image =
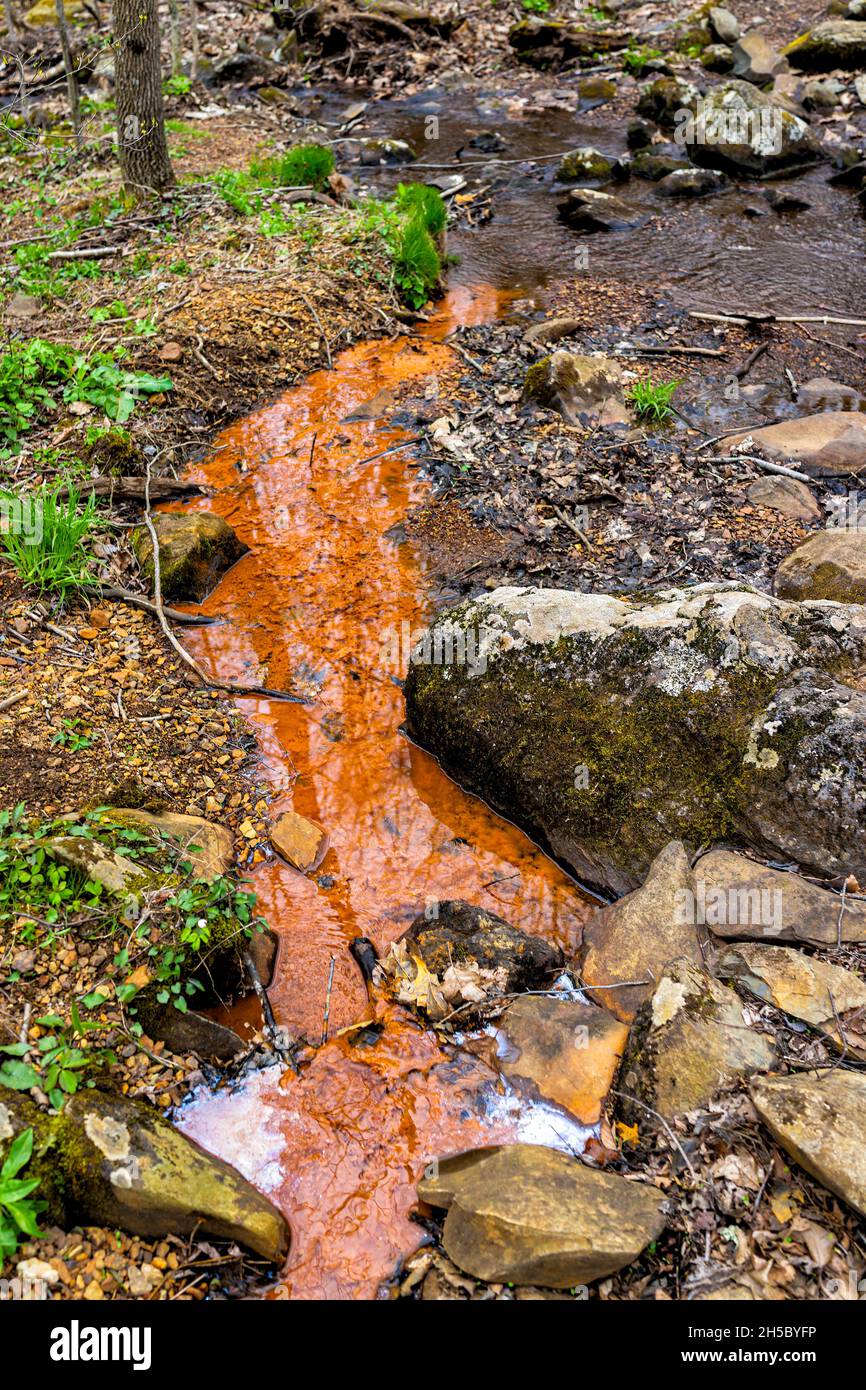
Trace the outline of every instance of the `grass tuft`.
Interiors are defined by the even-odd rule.
[[[646,379],[636,382],[626,394],[639,417],[658,421],[666,420],[674,412],[670,401],[681,383],[681,379],[658,382],[653,382],[651,374]]]

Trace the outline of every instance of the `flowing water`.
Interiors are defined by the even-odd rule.
[[[590,905],[574,883],[525,837],[447,779],[432,759],[400,735],[407,633],[425,622],[439,598],[411,546],[399,539],[399,525],[427,491],[408,450],[382,453],[408,436],[382,421],[349,418],[376,395],[411,381],[422,392],[453,359],[444,338],[457,327],[494,319],[505,288],[543,300],[545,284],[574,274],[575,237],[556,219],[552,161],[543,173],[494,165],[468,173],[477,182],[498,183],[493,221],[480,231],[458,231],[451,244],[462,256],[449,296],[422,336],[361,344],[275,402],[227,429],[195,476],[214,493],[198,506],[221,513],[251,548],[204,606],[226,620],[190,638],[195,656],[222,678],[305,691],[308,704],[239,701],[257,731],[277,810],[290,807],[326,827],[331,847],[315,874],[305,877],[277,859],[260,864],[251,877],[263,913],[281,941],[271,999],[278,1023],[316,1043],[328,1000],[330,1039],[297,1076],[272,1067],[229,1089],[194,1099],[178,1117],[183,1130],[235,1165],[280,1206],[293,1226],[293,1247],[279,1290],[287,1297],[370,1297],[423,1236],[411,1219],[417,1180],[429,1160],[476,1144],[523,1137],[578,1151],[586,1135],[563,1112],[513,1093],[478,1052],[446,1050],[406,1011],[372,1004],[348,945],[363,934],[383,950],[434,900],[462,897],[573,950]],[[684,206],[664,202],[651,186],[632,179],[626,196],[647,211],[649,222],[637,232],[591,238],[590,273],[657,288],[676,305],[800,310],[857,307],[866,286],[860,221],[853,200],[825,188],[823,171],[792,181],[813,205],[795,218],[743,216],[759,192],[746,188]],[[474,132],[494,125],[504,133],[507,157],[527,159],[585,143],[622,155],[625,130],[588,115],[521,111],[503,101],[434,92],[376,107],[375,133],[421,140],[429,114],[442,115],[434,158],[447,163]],[[319,114],[336,122],[345,97],[330,94]],[[340,1032],[374,1015],[375,1026]],[[803,240],[812,256],[804,274]]]

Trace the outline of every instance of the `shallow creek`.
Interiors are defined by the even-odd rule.
[[[262,912],[281,939],[271,998],[278,1023],[316,1043],[321,1037],[332,961],[328,1042],[298,1077],[271,1068],[232,1090],[194,1100],[179,1118],[186,1132],[235,1165],[281,1206],[293,1226],[294,1245],[283,1283],[290,1297],[368,1297],[418,1243],[422,1230],[409,1221],[416,1181],[431,1158],[518,1135],[574,1149],[586,1135],[563,1112],[516,1097],[485,1062],[471,1054],[445,1055],[432,1035],[399,1009],[381,1009],[382,1032],[338,1033],[373,1015],[364,982],[348,947],[354,936],[369,936],[381,952],[431,901],[463,897],[573,951],[590,904],[570,879],[522,834],[450,782],[431,758],[400,735],[407,632],[423,623],[434,602],[419,557],[389,534],[427,490],[404,451],[365,461],[407,436],[387,424],[346,419],[378,393],[412,379],[421,387],[448,363],[447,332],[497,313],[495,290],[453,289],[422,338],[365,343],[217,438],[212,456],[194,475],[215,493],[199,505],[222,514],[251,548],[204,606],[227,621],[198,631],[192,650],[221,677],[305,690],[307,705],[248,700],[240,704],[257,728],[278,809],[291,807],[322,824],[330,834],[330,850],[313,876],[305,877],[279,860],[262,864],[251,875]]]

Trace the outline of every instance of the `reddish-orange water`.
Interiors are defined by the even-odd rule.
[[[491,319],[499,307],[494,289],[454,290],[422,338],[365,343],[339,356],[334,371],[322,372],[225,432],[196,476],[214,492],[198,505],[222,514],[251,548],[204,606],[228,619],[189,638],[196,657],[221,677],[306,692],[314,702],[305,706],[253,698],[239,703],[256,727],[278,803],[324,825],[331,847],[314,875],[305,877],[277,859],[252,874],[260,908],[282,943],[270,996],[279,1023],[316,1041],[321,1035],[332,958],[330,1035],[368,1015],[366,989],[348,946],[356,935],[370,936],[381,951],[433,900],[464,897],[572,950],[588,907],[570,879],[522,834],[452,783],[431,758],[401,737],[406,633],[428,620],[432,605],[419,556],[387,535],[427,491],[406,451],[363,462],[408,436],[377,421],[347,422],[345,418],[378,393],[412,380],[422,392],[452,360],[444,336],[457,325]],[[446,1060],[433,1036],[398,1011],[390,1011],[378,1045],[360,1048],[335,1038],[297,1078],[267,1072],[238,1092],[200,1101],[181,1117],[186,1130],[270,1191],[292,1222],[295,1238],[284,1284],[294,1297],[373,1296],[377,1285],[418,1242],[419,1228],[408,1223],[417,1178],[430,1157],[517,1134],[517,1115],[483,1063]]]

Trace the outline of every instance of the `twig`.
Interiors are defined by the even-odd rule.
[[[277,1055],[291,1066],[296,1075],[301,1074],[295,1055],[295,1044],[291,1040],[287,1042],[287,1031],[277,1026],[268,996],[255,963],[250,953],[247,951],[242,954],[243,963],[261,1006],[265,1031]]]
[[[630,1094],[612,1088],[611,1093],[622,1099],[638,1106],[656,1118],[661,1124],[669,1137],[681,1155],[694,1181],[697,1182],[697,1174],[684,1149],[665,1119],[654,1109]]]
[[[746,461],[753,463],[765,471],[806,483],[813,483],[813,479],[803,472],[765,460],[757,456],[742,454],[720,457],[716,461],[722,463],[731,463]]]
[[[321,1041],[321,1045],[324,1046],[328,1039],[330,1008],[335,969],[336,956],[330,957],[330,964],[323,1020],[323,1025]]]
[[[333,368],[333,363],[329,343],[317,311],[313,305],[300,288],[296,287],[296,291],[308,309],[315,321],[319,331],[324,347],[329,370]]]
[[[22,700],[26,698],[28,691],[20,691],[0,701],[0,712],[7,710]]]
[[[158,616],[157,606],[142,595],[126,589],[114,586],[89,585],[82,587],[81,591],[99,598],[126,603],[133,607],[137,607],[153,615]],[[218,624],[223,619],[202,614],[187,613],[173,608],[162,606],[165,616],[178,624],[192,626],[200,626]]]

